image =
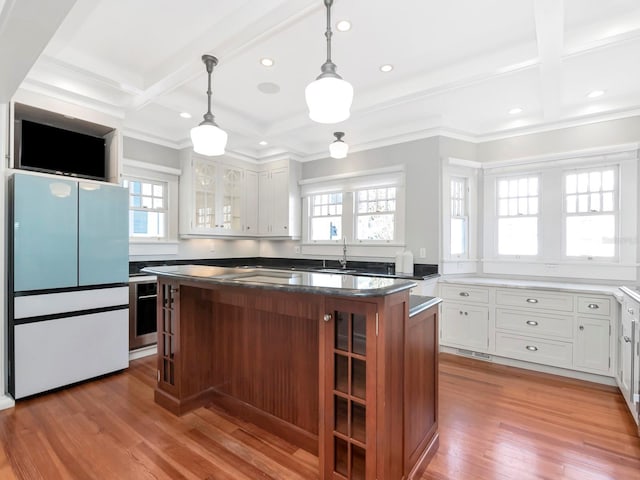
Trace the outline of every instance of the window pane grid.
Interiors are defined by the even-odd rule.
[[[498,255],[538,255],[538,225],[539,203],[539,176],[530,175],[504,178],[498,180],[497,187],[498,246]]]
[[[166,236],[167,192],[167,188],[165,183],[133,178],[128,178],[123,180],[123,186],[129,188],[129,237],[144,238],[162,238]]]
[[[617,195],[615,177],[616,172],[615,168],[609,167],[608,168],[595,170],[571,173],[565,174],[565,212],[568,214],[589,214],[600,213],[604,214],[616,211],[615,199]]]
[[[616,237],[618,192],[617,181],[617,167],[607,167],[567,172],[564,176],[565,192],[564,210],[565,218],[565,253],[567,257],[608,258],[615,257],[617,248],[617,235]]]
[[[343,197],[342,192],[328,193],[315,195],[310,198],[310,237],[312,241],[333,240],[342,238],[342,219]]]
[[[528,216],[537,217],[539,210],[538,187],[538,176],[522,177],[506,178],[498,180],[498,217],[504,218],[509,217],[517,217]]]
[[[356,196],[356,239],[359,241],[391,241],[395,239],[395,230],[396,196],[397,192],[396,187],[380,187],[361,190],[357,191]]]
[[[466,210],[467,210],[466,203],[466,179],[460,178],[451,178],[451,217],[464,217],[467,215]]]

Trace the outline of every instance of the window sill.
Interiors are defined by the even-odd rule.
[[[175,241],[147,240],[143,241],[137,240],[130,240],[129,245],[129,256],[146,256],[169,255],[178,255],[179,242]]]

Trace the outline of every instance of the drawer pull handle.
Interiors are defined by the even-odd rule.
[[[150,295],[146,295],[138,296],[137,299],[139,300],[155,298],[157,298],[157,294],[148,294]]]
[[[532,351],[534,352],[538,350],[538,348],[536,346],[528,345],[526,347],[527,350]]]
[[[332,319],[332,315],[330,314],[324,314],[323,319],[326,322],[328,322]]]
[[[590,309],[599,309],[599,305],[597,304],[592,303],[587,305],[587,307]]]
[[[465,291],[459,293],[459,295],[463,297],[468,297],[471,295],[467,292],[463,292]]]
[[[526,301],[527,303],[536,304],[538,303],[538,299],[532,298],[527,298]]]
[[[630,343],[631,341],[630,337],[629,337],[625,335],[624,337],[623,335],[623,338],[626,343]]]
[[[525,322],[527,323],[525,324],[532,326],[538,326],[538,322],[533,320],[529,320]]]

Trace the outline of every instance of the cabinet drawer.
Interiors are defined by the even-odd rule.
[[[496,332],[496,354],[507,357],[543,364],[567,368],[572,368],[572,363],[573,353],[572,344],[563,342],[539,338],[508,334],[508,333]]]
[[[571,339],[573,338],[573,317],[569,316],[555,316],[542,314],[537,312],[519,311],[497,308],[496,311],[496,328],[499,329],[509,330],[527,335],[542,336],[550,336]]]
[[[445,299],[452,300],[459,302],[468,302],[489,303],[489,289],[475,286],[453,285],[441,285],[441,297]]]
[[[579,313],[592,315],[609,316],[611,311],[611,303],[609,299],[594,297],[577,296],[577,310]]]
[[[512,290],[498,289],[496,293],[496,304],[500,305],[524,307],[536,309],[542,309],[569,312],[573,312],[573,296],[569,294],[552,293],[538,290]]]

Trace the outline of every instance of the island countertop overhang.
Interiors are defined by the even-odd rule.
[[[288,271],[260,268],[239,268],[217,267],[198,265],[173,265],[167,266],[146,267],[142,271],[149,274],[168,279],[179,280],[207,284],[214,284],[271,290],[352,297],[369,297],[384,296],[411,289],[417,285],[414,281],[390,278],[357,276],[345,274],[338,274],[298,271]]]

